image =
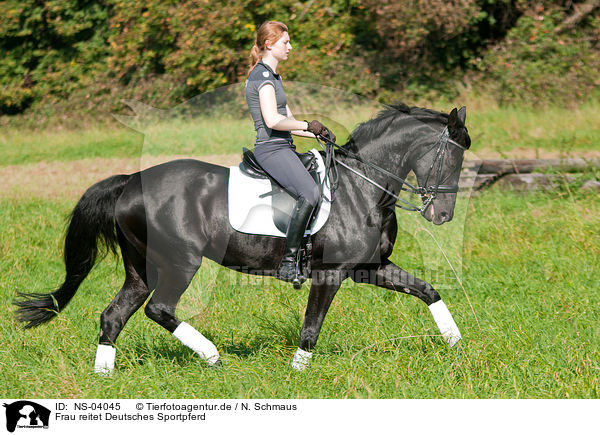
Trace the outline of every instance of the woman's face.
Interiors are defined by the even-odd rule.
[[[283,33],[283,34],[275,43],[271,44],[270,41],[267,41],[267,47],[270,47],[271,53],[278,61],[286,60],[292,47],[290,43],[290,38],[287,31]]]

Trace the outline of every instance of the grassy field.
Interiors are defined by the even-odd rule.
[[[35,129],[5,128],[0,136],[0,166],[25,164],[53,160],[66,161],[97,157],[138,157],[142,155],[178,155],[239,154],[242,146],[251,147],[254,140],[254,129],[248,119],[239,120],[231,118],[182,120],[163,117],[155,122],[142,122],[134,125],[137,131],[129,128],[115,120],[111,125],[91,125],[83,130],[45,129],[41,132]],[[473,150],[477,153],[492,153],[503,156],[515,149],[530,150],[532,154],[550,151],[565,155],[589,151],[599,152],[600,131],[597,127],[597,121],[600,117],[600,102],[589,102],[577,108],[556,107],[539,110],[528,108],[513,108],[485,105],[479,101],[467,102],[468,108],[467,123],[473,142]],[[333,128],[341,144],[345,141],[349,132],[360,122],[370,119],[383,106],[375,104],[364,104],[352,110],[340,111],[323,109],[323,120]],[[295,141],[301,151],[317,146],[314,140],[296,137]],[[437,103],[428,107],[448,112],[455,106],[451,103]]]
[[[600,390],[600,353],[598,287],[600,280],[600,197],[567,185],[555,192],[523,195],[491,189],[468,202],[462,257],[464,291],[456,280],[441,292],[464,336],[456,349],[444,344],[426,306],[416,298],[346,281],[339,292],[326,319],[310,370],[296,373],[289,366],[297,345],[309,287],[294,291],[291,286],[269,278],[251,277],[232,272],[206,260],[178,307],[180,318],[197,327],[218,346],[225,366],[218,370],[209,369],[193,353],[139,311],[130,321],[118,340],[116,370],[112,378],[97,377],[92,371],[97,341],[100,315],[121,286],[124,275],[121,262],[110,256],[96,266],[66,310],[49,324],[26,332],[14,320],[12,303],[17,291],[50,292],[64,279],[62,253],[65,219],[77,200],[72,194],[48,198],[0,196],[0,396],[7,398],[572,398],[598,398]],[[221,120],[171,121],[147,126],[147,137],[120,124],[93,126],[81,131],[6,129],[0,137],[0,167],[18,178],[20,168],[36,162],[73,161],[91,157],[139,157],[142,153],[152,155],[237,153],[253,139],[249,121]],[[487,150],[502,155],[518,148],[531,154],[598,152],[600,103],[588,103],[576,109],[557,108],[541,111],[501,108],[474,102],[467,118],[475,154]],[[392,259],[411,272],[423,267],[423,253],[415,240],[401,233]],[[338,136],[378,111],[365,106],[359,110],[332,115]],[[315,143],[299,141],[300,149],[314,147]],[[598,173],[587,173],[583,178],[598,178]],[[407,215],[399,211],[400,227]]]
[[[300,292],[273,279],[244,276],[206,261],[179,305],[179,316],[204,332],[219,347],[225,367],[213,371],[165,331],[145,317],[141,310],[131,319],[118,341],[116,373],[109,379],[92,374],[100,313],[119,289],[123,278],[122,265],[109,256],[92,271],[67,309],[49,325],[24,332],[14,320],[10,303],[17,290],[47,292],[62,281],[63,269],[61,257],[64,220],[74,201],[1,201],[0,258],[0,383],[3,397],[58,398],[266,398],[598,398],[600,390],[600,346],[598,293],[600,245],[600,200],[596,194],[569,192],[523,196],[491,190],[470,201],[464,244],[464,284],[471,304],[458,286],[442,293],[465,338],[455,349],[445,346],[425,305],[411,297],[372,287],[346,282],[338,294],[326,319],[311,368],[306,373],[294,373],[289,364],[297,343],[308,291],[306,285]],[[411,249],[397,249],[393,260],[408,268],[419,267],[419,249]]]

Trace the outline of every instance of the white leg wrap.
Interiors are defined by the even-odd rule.
[[[114,347],[107,345],[98,344],[94,368],[95,373],[106,375],[111,375],[114,368],[114,364],[116,351]]]
[[[182,322],[173,333],[176,338],[180,340],[183,344],[191,349],[203,359],[207,361],[209,365],[215,364],[219,359],[219,354],[215,345],[189,324]]]
[[[447,307],[443,301],[440,300],[428,306],[438,327],[445,341],[451,346],[453,346],[462,338],[460,332]]]
[[[308,366],[313,353],[308,352],[298,348],[293,358],[292,364],[292,368],[299,371],[304,371]]]

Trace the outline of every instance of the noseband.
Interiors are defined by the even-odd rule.
[[[328,178],[327,175],[331,174],[334,178],[331,188],[332,196],[338,184],[336,164],[339,164],[396,199],[395,206],[402,209],[410,211],[423,212],[433,201],[439,193],[457,193],[459,188],[458,184],[454,185],[447,185],[441,184],[443,163],[449,143],[458,147],[464,151],[466,148],[450,138],[448,129],[446,126],[433,146],[437,146],[436,155],[428,171],[426,178],[424,187],[415,187],[405,180],[374,164],[366,161],[356,154],[349,151],[326,138],[323,139],[327,144],[325,149],[317,137],[317,141],[326,154],[326,176],[323,183]],[[401,190],[406,191],[420,196],[423,204],[419,207],[393,193],[375,181],[336,158],[335,153],[336,148],[347,156],[353,158],[383,174],[401,183]],[[427,187],[427,183],[435,171],[436,184]]]
[[[464,152],[465,148],[450,138],[448,129],[446,126],[435,145],[438,145],[435,157],[428,171],[425,181],[425,187],[419,187],[419,192],[413,192],[421,195],[423,202],[420,212],[426,209],[436,197],[438,193],[457,193],[459,188],[458,184],[454,185],[447,185],[441,184],[443,163],[444,159],[449,143],[461,148]],[[426,186],[433,173],[437,162],[436,179],[436,183],[432,186]]]

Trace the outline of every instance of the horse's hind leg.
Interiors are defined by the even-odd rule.
[[[182,270],[169,266],[158,270],[158,280],[156,288],[152,297],[146,306],[145,311],[146,315],[173,334],[179,340],[206,361],[210,366],[220,365],[219,354],[215,345],[192,326],[179,320],[175,315],[176,307],[182,295],[189,285],[200,264],[198,259],[198,266],[187,270]]]
[[[119,241],[123,258],[126,275],[125,281],[121,289],[113,300],[101,315],[100,324],[100,334],[95,363],[95,373],[110,374],[114,368],[115,352],[114,344],[129,318],[137,311],[148,297],[150,293],[148,286],[146,261],[124,237],[118,229]]]

